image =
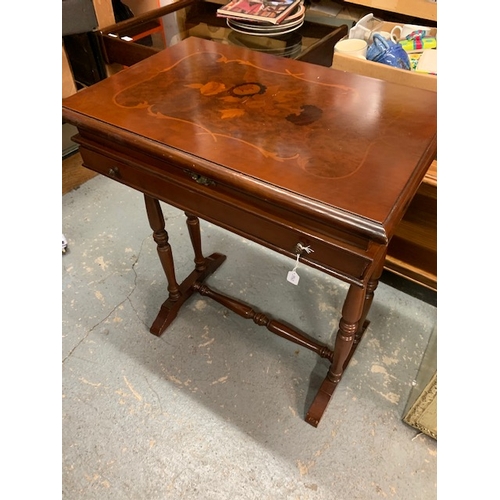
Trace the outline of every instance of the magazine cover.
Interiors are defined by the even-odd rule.
[[[292,13],[302,0],[233,0],[217,10],[218,17],[226,17],[238,19],[244,19],[277,24],[286,19],[288,15]]]

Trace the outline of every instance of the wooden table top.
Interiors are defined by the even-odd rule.
[[[101,125],[128,133],[129,140],[146,141],[158,147],[208,161],[212,166],[211,177],[238,175],[242,184],[256,182],[262,187],[261,194],[272,200],[274,192],[286,193],[300,204],[318,207],[323,211],[372,226],[383,235],[390,235],[436,154],[436,93],[397,85],[370,78],[191,37],[143,61],[64,100],[62,116],[74,124],[98,130]]]

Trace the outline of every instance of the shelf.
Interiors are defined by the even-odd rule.
[[[349,0],[349,3],[366,6],[374,9],[388,11],[414,17],[421,19],[425,19],[433,21],[437,21],[437,3],[430,0]]]
[[[389,246],[385,267],[388,270],[426,287],[433,290],[437,290],[437,163],[435,160],[431,165],[404,217],[397,227]]]

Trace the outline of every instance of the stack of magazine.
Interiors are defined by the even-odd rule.
[[[235,31],[246,34],[258,36],[276,36],[296,30],[303,24],[305,15],[305,9],[303,0],[233,0],[217,10],[217,16],[226,18],[226,22],[229,27]]]

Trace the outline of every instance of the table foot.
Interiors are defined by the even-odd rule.
[[[314,427],[317,427],[321,419],[340,380],[335,381],[329,378],[329,373],[322,383],[307,413],[305,421]],[[348,356],[345,361],[343,367],[343,372],[346,369],[353,355],[361,340],[363,335],[369,324],[369,320],[365,320],[361,329],[356,335],[356,337]]]
[[[158,314],[149,331],[156,336],[160,336],[172,322],[177,315],[181,307],[192,294],[196,291],[194,287],[195,283],[201,283],[213,273],[226,259],[225,255],[218,253],[214,253],[205,259],[206,267],[200,271],[194,270],[179,286],[180,295],[176,300],[168,299],[163,303]]]
[[[307,413],[305,421],[314,427],[317,427],[321,419],[338,384],[338,383],[331,380],[327,377],[322,383]]]

